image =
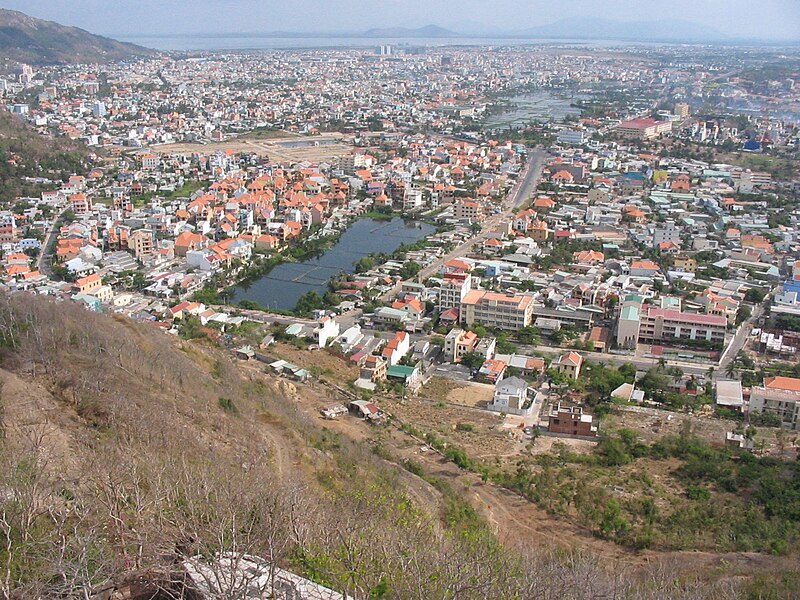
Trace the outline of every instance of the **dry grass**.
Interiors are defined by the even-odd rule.
[[[14,561],[25,561],[18,597],[67,597],[54,573],[65,564],[56,541],[68,533],[71,545],[90,539],[94,545],[91,564],[83,564],[79,547],[68,549],[67,558],[90,574],[90,585],[117,581],[142,572],[170,575],[172,560],[184,553],[210,552],[233,543],[249,552],[285,557],[290,543],[320,556],[334,581],[343,581],[353,570],[327,552],[330,539],[358,540],[353,549],[366,564],[382,564],[380,572],[367,569],[352,586],[357,597],[364,597],[390,572],[393,598],[413,597],[411,585],[427,586],[422,597],[445,598],[435,586],[461,574],[488,586],[458,598],[517,597],[521,586],[538,584],[542,593],[526,593],[519,597],[585,597],[564,582],[553,595],[552,576],[561,582],[579,579],[578,565],[533,548],[556,541],[630,563],[629,551],[592,537],[572,523],[547,515],[534,505],[444,461],[395,429],[373,428],[347,417],[335,422],[324,422],[313,412],[333,398],[329,386],[296,384],[264,375],[256,363],[236,363],[219,350],[177,340],[152,327],[94,315],[73,304],[23,296],[0,300],[0,332],[17,331],[3,352],[2,397],[5,439],[0,467],[0,481],[21,497],[26,482],[12,476],[33,455],[43,469],[35,496],[61,530],[36,530],[37,544],[15,548]],[[498,426],[500,417],[481,411],[421,400],[376,399],[408,422],[420,423],[477,457],[501,456],[512,465],[520,445]],[[442,522],[430,520],[441,510],[442,495],[421,478],[405,473],[374,455],[369,444],[353,443],[350,438],[380,440],[390,451],[423,464],[427,475],[442,479],[450,488],[448,499],[472,528],[469,505],[473,505],[513,552],[486,549],[473,537],[463,546],[459,536],[442,536]],[[614,567],[591,557],[579,565],[605,597]],[[633,599],[669,597],[667,580],[626,596]],[[287,357],[315,360],[340,360],[323,352],[306,352],[287,347]],[[72,521],[59,519],[69,497],[71,519],[80,519],[82,539],[66,528]],[[408,556],[420,558],[418,580],[400,566]],[[740,597],[706,588],[683,598]],[[719,556],[707,555],[691,569],[719,564]],[[626,573],[628,590],[640,584],[633,573]],[[257,527],[242,529],[241,524],[256,516]],[[771,564],[766,557],[758,557],[758,568]],[[236,410],[225,409],[221,397],[227,398]]]

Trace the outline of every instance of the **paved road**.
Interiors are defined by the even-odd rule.
[[[447,254],[422,269],[417,276],[417,280],[421,282],[438,272],[447,261],[465,256],[472,250],[473,246],[486,240],[497,225],[515,213],[517,209],[527,201],[538,185],[546,159],[548,155],[544,150],[534,149],[530,153],[529,161],[523,170],[517,183],[511,190],[502,204],[503,212],[489,216],[482,224],[482,231],[475,236],[470,238]],[[379,298],[383,301],[387,301],[395,297],[401,285],[401,281]]]
[[[726,377],[725,372],[728,365],[735,359],[739,352],[744,346],[752,331],[754,323],[760,318],[764,310],[764,303],[756,305],[747,321],[740,326],[732,343],[726,350],[719,363],[718,370],[714,376]]]
[[[586,359],[597,363],[601,362],[609,365],[618,366],[627,363],[632,363],[640,370],[646,370],[658,364],[658,359],[633,355],[604,353],[579,350],[578,352]],[[703,375],[707,373],[709,366],[717,365],[673,361],[668,359],[667,363],[672,366],[678,366],[687,374]],[[569,349],[539,345],[535,346],[519,346],[520,352],[527,354],[534,352],[556,355],[569,351]]]
[[[37,259],[36,269],[40,271],[43,275],[50,277],[52,273],[51,265],[52,261],[52,255],[51,251],[55,250],[54,242],[60,229],[58,226],[64,213],[70,208],[67,205],[52,221],[50,227],[46,233],[42,247]]]

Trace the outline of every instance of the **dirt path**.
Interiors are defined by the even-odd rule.
[[[594,536],[591,531],[571,520],[554,516],[512,491],[482,480],[479,475],[461,469],[432,450],[423,451],[425,444],[395,427],[376,429],[372,426],[347,416],[331,421],[322,420],[318,411],[323,406],[347,400],[329,386],[317,384],[291,384],[297,387],[292,398],[308,416],[320,419],[324,428],[340,433],[357,442],[370,443],[379,438],[399,461],[412,460],[421,465],[429,476],[440,478],[466,497],[486,520],[500,541],[512,547],[519,544],[538,544],[548,547],[557,546],[588,551],[627,568],[642,568],[660,564],[688,573],[717,568],[720,576],[736,573],[770,572],[791,567],[796,559],[792,557],[774,557],[753,553],[734,553],[634,551]],[[399,464],[394,463],[398,469],[400,479],[408,486],[409,495],[421,506],[432,508],[440,504],[442,495],[425,480],[409,473]],[[281,472],[291,467],[293,448],[286,447],[287,441],[276,434],[274,438],[276,467]]]

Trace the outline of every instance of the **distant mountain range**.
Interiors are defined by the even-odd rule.
[[[441,38],[460,37],[463,35],[436,25],[428,25],[423,27],[417,28],[396,27],[390,28],[373,28],[357,35],[358,37],[373,38]]]
[[[483,29],[472,27],[469,33],[458,32],[434,25],[414,29],[402,27],[386,28],[375,28],[361,33],[348,35],[348,37],[381,38],[465,38],[484,37],[526,39],[600,39],[630,41],[725,41],[727,37],[713,28],[685,21],[622,22],[605,19],[581,18],[577,19],[565,19],[549,24],[518,30]]]
[[[732,40],[714,28],[686,21],[665,20],[659,21],[628,22],[591,18],[571,18],[539,26],[516,30],[502,30],[473,23],[464,26],[464,31],[457,31],[432,24],[417,28],[399,26],[395,27],[373,28],[359,32],[307,32],[285,31],[227,33],[223,32],[203,33],[203,37],[220,38],[236,37],[251,38],[318,38],[393,39],[489,38],[504,39],[593,39],[649,42],[723,42]],[[202,34],[196,33],[183,33],[166,36],[141,34],[136,38],[183,37],[189,38]]]
[[[91,63],[102,62],[154,55],[155,51],[135,45],[92,34],[80,28],[64,26],[54,22],[38,19],[17,11],[0,9],[0,57],[8,60],[36,64]]]
[[[657,21],[627,22],[593,18],[573,18],[558,21],[554,23],[521,30],[508,35],[526,38],[583,39],[600,39],[630,41],[724,41],[729,38],[716,29],[691,22],[671,20]]]

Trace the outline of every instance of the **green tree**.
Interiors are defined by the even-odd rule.
[[[461,364],[467,367],[472,371],[479,369],[483,364],[485,362],[485,358],[480,354],[476,352],[469,352],[464,354],[461,358]]]
[[[756,288],[751,288],[746,291],[745,296],[745,301],[757,304],[763,302],[766,295],[765,292]]]
[[[402,279],[410,279],[414,277],[419,273],[421,269],[421,265],[414,261],[406,261],[400,270],[400,275]]]
[[[374,267],[375,263],[374,259],[370,256],[364,256],[358,260],[355,266],[355,271],[358,273],[362,273],[368,271]]]
[[[737,310],[735,319],[736,325],[740,325],[750,318],[752,311],[750,307],[746,305],[741,305]]]
[[[539,344],[540,340],[540,334],[539,329],[533,326],[528,326],[520,329],[517,333],[517,339],[523,344],[531,345],[535,345]]]
[[[311,290],[299,298],[295,307],[295,312],[302,315],[306,315],[310,314],[315,310],[323,308],[324,304],[322,296],[315,290]]]

